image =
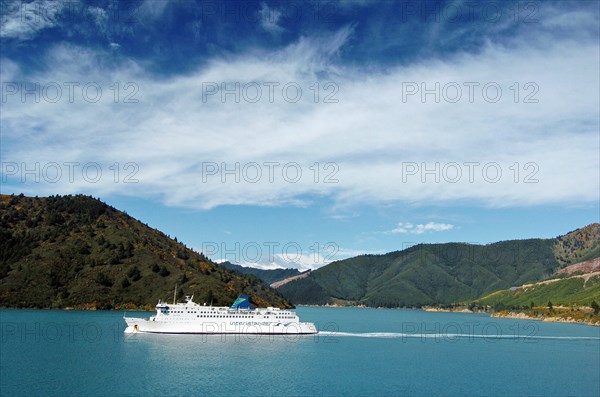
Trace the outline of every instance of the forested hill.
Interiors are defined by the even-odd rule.
[[[178,284],[178,297],[193,294],[196,302],[230,305],[240,293],[249,295],[254,305],[288,308],[292,305],[277,292],[255,277],[243,275],[220,266],[159,231],[151,228],[120,211],[88,196],[57,196],[42,198],[0,195],[0,306],[7,307],[63,308],[68,307],[97,309],[147,307],[155,305],[159,299],[173,299],[173,288]]]
[[[383,255],[364,255],[332,263],[313,272],[305,278],[290,282],[278,288],[283,295],[297,304],[322,304],[331,303],[391,307],[409,307],[427,305],[448,304],[473,300],[496,291],[545,279],[552,275],[561,267],[580,261],[600,256],[600,224],[593,224],[555,239],[536,239],[505,241],[486,245],[475,245],[459,243],[437,244],[421,244],[402,251],[393,252]]]
[[[553,249],[555,256],[559,262],[561,268],[572,264],[600,257],[600,225],[595,223],[585,227],[572,231],[562,236],[556,238]]]

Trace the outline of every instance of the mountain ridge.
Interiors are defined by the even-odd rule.
[[[418,307],[426,305],[444,305],[472,300],[493,292],[551,277],[556,271],[573,263],[578,260],[597,256],[600,251],[599,224],[595,223],[553,239],[536,239],[510,240],[481,245],[463,243],[421,244],[402,250],[380,255],[363,255],[331,263],[312,272],[305,278],[292,281],[278,288],[284,296],[299,304],[339,304],[392,307]]]
[[[0,306],[7,307],[107,309],[116,308],[151,308],[159,300],[172,299],[174,286],[178,285],[178,298],[193,294],[197,302],[230,305],[239,294],[249,295],[254,306],[293,307],[283,296],[255,277],[243,275],[220,266],[167,235],[92,197],[80,195],[54,196],[38,198],[0,195]]]
[[[599,224],[594,223],[553,239],[510,240],[482,245],[464,243],[422,244],[384,254],[366,254],[331,263],[314,271],[302,273],[295,269],[260,270],[227,263],[219,265],[159,231],[100,201],[87,196],[53,196],[42,198],[0,195],[0,306],[15,307],[149,308],[159,299],[170,299],[174,285],[179,284],[179,299],[184,294],[194,294],[198,302],[229,305],[238,294],[248,294],[256,306],[292,307],[291,302],[302,304],[336,304],[393,307],[420,307],[426,305],[442,305],[472,301],[495,292],[553,277],[560,273],[582,271],[582,263],[595,269],[600,251]],[[278,286],[277,290],[270,289],[266,284]]]

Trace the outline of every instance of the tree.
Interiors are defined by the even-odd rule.
[[[594,299],[591,304],[592,309],[594,309],[594,314],[598,314],[600,310],[600,306]]]
[[[154,263],[151,269],[152,271],[156,273],[160,272],[160,267],[155,263]]]
[[[214,295],[212,289],[209,288],[206,295],[206,303],[212,305],[214,299]]]
[[[134,256],[133,252],[134,248],[133,244],[130,240],[125,250],[125,253],[126,257],[132,257]]]
[[[530,303],[530,309],[533,309],[534,307],[534,303],[532,300]]]
[[[134,266],[134,267],[130,269],[127,275],[129,277],[134,281],[137,281],[142,277],[140,271],[137,266]]]
[[[96,282],[101,285],[108,287],[112,287],[112,286],[114,283],[110,277],[105,274],[101,272],[97,274],[96,278]]]
[[[160,271],[160,275],[163,277],[167,277],[170,273],[168,269],[167,268],[163,266]]]
[[[553,309],[553,306],[551,301],[549,301],[547,305],[548,309],[551,310]]]

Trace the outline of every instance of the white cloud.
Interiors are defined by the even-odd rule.
[[[28,40],[33,38],[40,31],[44,29],[54,27],[57,23],[57,17],[62,11],[64,7],[69,2],[50,0],[35,0],[30,2],[18,1],[2,4],[2,23],[0,23],[0,37],[5,38],[15,38],[21,40]]]
[[[186,75],[158,79],[145,73],[141,66],[131,61],[116,68],[104,61],[106,54],[65,45],[57,46],[46,60],[51,67],[34,75],[23,75],[10,59],[1,59],[2,68],[11,70],[13,81],[52,82],[79,82],[74,102],[67,101],[68,89],[63,86],[63,98],[57,102],[23,103],[19,92],[7,98],[2,111],[3,162],[35,164],[96,161],[103,166],[103,178],[94,184],[78,176],[72,183],[65,176],[55,183],[24,183],[10,178],[6,188],[34,195],[80,192],[101,196],[118,194],[161,199],[166,205],[205,209],[223,205],[307,205],[313,197],[328,197],[337,208],[366,205],[467,202],[485,206],[516,206],[546,204],[597,203],[599,190],[598,129],[599,48],[596,40],[573,40],[542,31],[536,36],[514,41],[507,47],[491,43],[476,55],[464,54],[376,71],[338,65],[336,58],[354,32],[351,26],[325,37],[304,37],[284,49],[270,53],[249,53],[225,59],[213,59],[204,67]],[[230,175],[223,184],[220,174],[203,179],[203,164],[225,162],[230,169],[240,163],[240,174],[246,163],[280,162],[272,183],[265,165],[257,184],[241,178],[237,184]],[[257,103],[228,95],[223,103],[219,94],[203,97],[203,83],[227,83],[230,90],[234,84],[278,82],[272,103],[265,85]],[[403,82],[431,87],[456,83],[463,88],[463,100],[433,102],[431,94],[424,104],[418,94],[402,99]],[[104,90],[97,104],[82,100],[81,88],[92,81]],[[282,165],[292,162],[300,163],[303,177],[293,184],[282,177]],[[292,81],[302,88],[302,98],[294,104],[284,100],[281,88]],[[480,89],[486,83],[498,83],[503,95],[496,104],[485,100]],[[122,169],[129,161],[138,164],[137,183],[122,183],[129,170]],[[468,82],[480,83],[472,103],[466,99]],[[115,183],[110,165],[120,163],[119,180]],[[535,90],[535,83],[537,103],[522,103]],[[514,103],[515,83],[519,83],[519,101]],[[326,97],[333,94],[338,103],[323,103]],[[113,84],[121,82],[117,103]],[[139,103],[123,103],[129,94]],[[320,82],[316,104],[314,81]],[[498,181],[493,181],[498,166],[502,174]],[[332,173],[337,182],[323,183]],[[417,173],[408,172],[407,166],[418,167]],[[319,175],[315,175],[314,163],[319,162]]]
[[[453,229],[454,226],[451,224],[447,224],[430,222],[426,224],[418,224],[416,227],[416,234],[420,234],[431,231],[436,232],[445,231]]]
[[[275,9],[270,8],[266,3],[261,3],[261,7],[257,14],[259,14],[261,27],[268,32],[272,34],[280,34],[284,30],[279,24],[282,15],[281,11]]]
[[[87,8],[87,13],[93,17],[95,23],[97,28],[101,29],[102,31],[106,31],[107,25],[110,21],[109,20],[109,13],[104,8],[91,6]]]
[[[321,252],[315,252],[314,247],[306,248],[301,252],[297,249],[300,245],[291,245],[286,253],[281,247],[277,247],[273,253],[265,253],[261,258],[249,260],[249,258],[244,257],[244,249],[231,252],[230,257],[224,258],[212,259],[217,263],[228,261],[241,266],[268,270],[293,268],[301,271],[317,269],[335,261],[374,252],[368,252],[364,250],[360,250],[341,248],[335,244],[329,243],[320,247]]]
[[[392,231],[385,232],[385,234],[400,234],[407,233],[412,230],[413,230],[413,224],[409,223],[398,223],[398,226],[394,229],[390,230]]]
[[[277,253],[272,256],[272,258],[259,261],[249,261],[241,260],[239,264],[245,267],[253,267],[267,270],[278,269],[294,268],[300,271],[310,270],[314,270],[326,265],[332,261],[331,259],[327,259],[320,254],[315,252],[311,253],[302,253],[294,252],[289,254],[281,253]]]
[[[275,270],[279,269],[292,268],[292,266],[284,267],[281,266],[275,263],[250,262],[243,262],[239,263],[235,263],[241,266],[265,270]]]
[[[230,258],[220,258],[218,259],[211,259],[216,263],[220,264],[225,262],[229,262],[243,267],[247,267],[265,270],[272,270],[289,268],[293,268],[293,266],[282,266],[274,262],[261,262],[251,261],[237,260]]]
[[[428,232],[438,232],[447,231],[453,229],[454,225],[450,224],[429,222],[425,224],[420,224],[414,225],[411,223],[404,223],[400,222],[397,227],[390,231],[383,233],[386,234],[424,234]]]

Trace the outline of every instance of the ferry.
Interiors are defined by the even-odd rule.
[[[221,306],[208,306],[195,303],[192,296],[185,296],[185,303],[177,303],[169,304],[160,300],[156,306],[156,314],[148,318],[123,317],[127,325],[125,333],[195,334],[314,334],[318,332],[314,323],[301,322],[295,312],[272,307],[262,308],[255,308],[251,307],[248,296],[244,295],[239,296],[231,307]]]

